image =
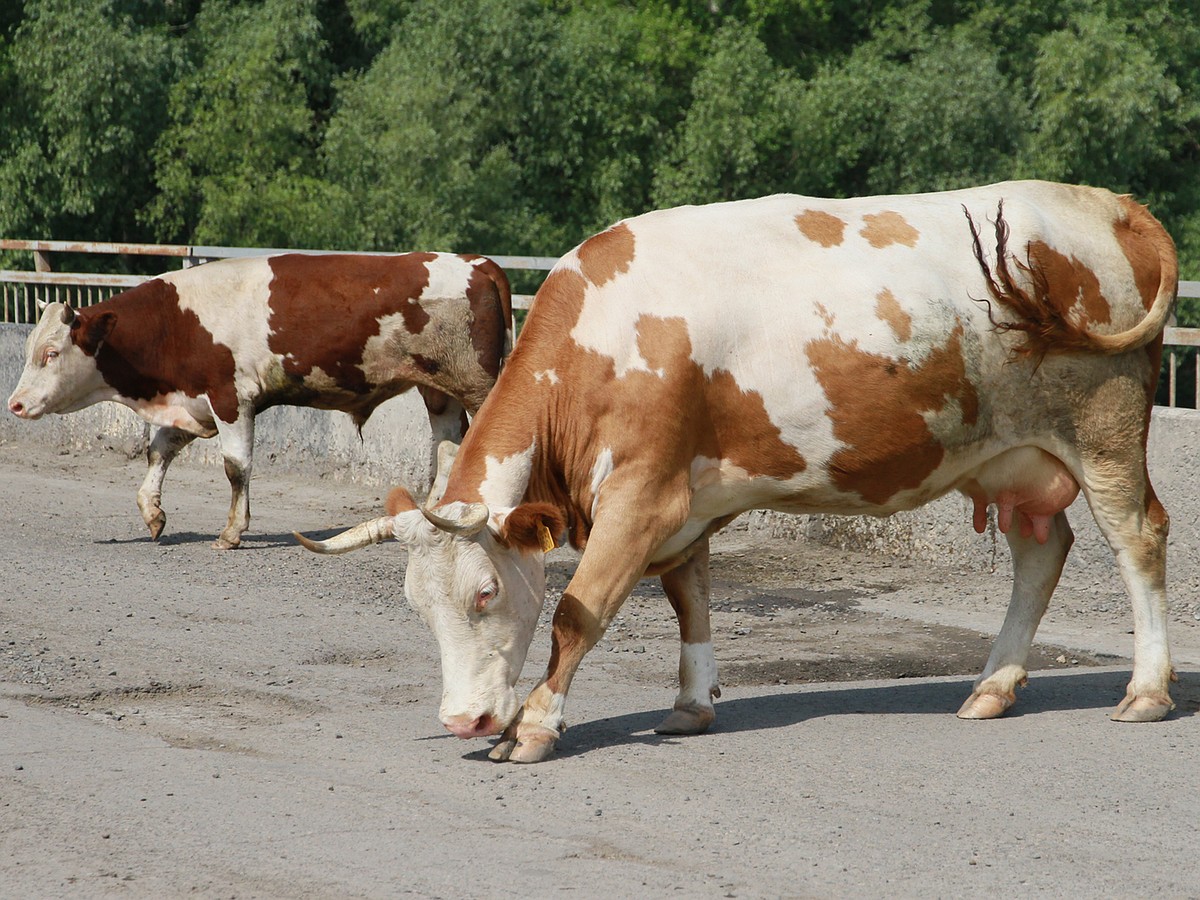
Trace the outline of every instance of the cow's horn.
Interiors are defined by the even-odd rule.
[[[486,505],[482,503],[475,503],[467,505],[461,517],[452,519],[441,516],[424,507],[421,511],[425,518],[439,528],[453,534],[459,534],[467,536],[477,533],[486,525],[490,514]]]
[[[306,549],[319,554],[338,554],[360,549],[366,546],[384,541],[393,536],[393,517],[386,516],[359,524],[325,541],[314,541],[297,532],[292,533]]]
[[[76,317],[76,311],[68,304],[64,304],[61,315],[62,323],[65,325],[69,325],[73,323]]]

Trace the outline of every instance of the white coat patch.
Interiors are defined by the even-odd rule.
[[[606,447],[598,454],[592,470],[591,484],[592,500],[590,514],[594,521],[598,506],[600,488],[604,481],[612,474],[614,467],[612,450]]]

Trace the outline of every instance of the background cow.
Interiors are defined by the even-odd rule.
[[[399,255],[282,255],[220,261],[163,275],[79,312],[61,303],[49,304],[27,341],[25,369],[8,407],[23,419],[76,411],[104,399],[126,405],[157,427],[148,450],[149,468],[136,500],[153,539],[160,537],[166,520],[160,505],[163,478],[174,456],[195,438],[218,435],[232,497],[227,524],[212,546],[221,549],[235,548],[248,525],[255,414],[276,404],[348,411],[360,428],[379,404],[417,385],[427,406],[435,446],[442,439],[461,441],[467,422],[464,410],[474,415],[495,381],[512,338],[511,292],[503,269],[485,257],[427,253]]]
[[[1148,482],[1145,445],[1165,325],[1178,283],[1174,244],[1156,220],[1134,201],[1099,189],[1020,181],[943,194],[824,200],[789,195],[648,213],[592,237],[561,260],[538,293],[515,351],[452,464],[440,502],[423,510],[403,491],[392,492],[387,515],[310,548],[334,553],[393,536],[409,547],[405,592],[439,639],[444,679],[442,722],[462,738],[504,732],[492,758],[529,762],[547,757],[563,729],[566,697],[573,675],[640,577],[657,574],[678,617],[682,639],[679,695],[660,732],[695,733],[712,723],[718,682],[708,623],[708,536],[746,509],[888,516],[958,489],[975,500],[975,527],[982,530],[991,504],[1012,551],[1015,577],[1008,615],[975,690],[958,714],[972,719],[999,716],[1013,703],[1029,648],[1074,539],[1064,510],[1082,489],[1131,594],[1136,632],[1133,677],[1114,718],[1125,721],[1159,720],[1170,710],[1165,584],[1167,516]],[[514,690],[544,598],[544,552],[565,535],[583,554],[555,612],[547,673],[520,708]],[[984,249],[977,229],[989,218],[995,223],[994,256]]]

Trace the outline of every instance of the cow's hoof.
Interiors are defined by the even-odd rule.
[[[151,519],[146,522],[152,540],[157,541],[161,535],[165,527],[166,521],[166,516],[160,509]]]
[[[537,726],[522,729],[518,736],[517,744],[512,748],[507,761],[518,763],[535,763],[544,761],[553,754],[557,740],[559,736],[557,732]]]
[[[977,691],[966,700],[957,713],[957,717],[961,719],[977,720],[992,719],[1000,717],[1015,703],[1015,694],[1004,695]]]
[[[1166,717],[1175,706],[1168,695],[1128,695],[1118,706],[1111,717],[1113,721],[1124,722],[1150,722],[1159,721]]]
[[[515,739],[507,738],[503,738],[497,742],[489,753],[488,758],[497,762],[504,762],[508,761],[517,743]]]
[[[214,540],[211,546],[213,549],[220,550],[227,550],[238,549],[240,546],[240,540],[232,541],[223,537],[219,537]]]
[[[675,707],[662,722],[655,729],[655,733],[670,735],[691,735],[703,733],[715,722],[715,710],[710,706],[688,705]]]

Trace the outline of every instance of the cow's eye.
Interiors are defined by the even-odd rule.
[[[48,363],[53,360],[59,357],[59,351],[52,349],[47,349],[44,354],[44,364]]]
[[[497,594],[497,587],[493,584],[489,584],[484,586],[478,591],[475,602],[475,608],[477,612],[482,612]]]

